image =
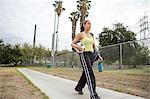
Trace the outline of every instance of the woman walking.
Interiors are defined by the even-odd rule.
[[[73,48],[74,48],[80,51],[82,53],[79,53],[80,59],[82,66],[83,70],[82,75],[79,80],[77,86],[76,85],[75,89],[79,94],[83,94],[82,90],[84,87],[86,83],[87,83],[89,91],[90,91],[90,99],[100,99],[100,98],[96,92],[96,83],[94,73],[92,67],[94,60],[95,62],[94,58],[94,54],[93,53],[95,49],[96,51],[96,48],[93,36],[90,32],[91,26],[91,22],[88,20],[86,20],[83,25],[84,28],[83,31],[78,34],[77,35],[74,39],[71,45],[72,47]],[[75,43],[79,42],[80,41],[85,47],[86,48],[81,47]],[[100,57],[98,58],[103,58],[101,57]]]

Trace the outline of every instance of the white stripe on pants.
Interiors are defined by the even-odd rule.
[[[79,55],[80,57],[83,68],[83,69],[85,72],[85,74],[87,81],[88,88],[90,92],[90,96],[94,98],[92,99],[96,99],[94,93],[92,85],[91,79],[87,65],[83,54],[84,53],[80,53]]]

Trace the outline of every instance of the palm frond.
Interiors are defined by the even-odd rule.
[[[61,14],[61,12],[65,10],[66,9],[62,7],[62,5],[63,1],[59,0],[59,1],[56,0],[54,4],[52,5],[55,7],[55,11],[59,17]]]
[[[66,10],[64,9],[66,8],[62,8],[62,11]]]
[[[54,7],[56,7],[56,4],[53,4]]]

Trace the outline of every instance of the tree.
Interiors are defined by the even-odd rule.
[[[64,9],[62,5],[63,1],[54,1],[56,2],[52,5],[55,7],[55,12],[57,13],[58,17],[62,14],[60,13],[65,10],[65,7]]]
[[[112,29],[111,29],[107,27],[103,28],[103,32],[102,30],[101,34],[99,34],[99,42],[100,46],[104,47],[102,46],[104,46],[116,44],[124,42],[131,41],[136,39],[135,37],[135,33],[134,33],[127,28],[128,27],[123,26],[123,24],[119,23],[115,23],[117,24],[114,24]],[[109,62],[110,64],[115,62],[116,61],[120,59],[119,55],[120,55],[119,51],[121,50],[119,50],[120,46],[119,45],[115,45],[117,46],[114,46],[103,49],[102,50],[103,57],[105,57],[105,60]],[[131,56],[135,54],[135,51],[132,45],[131,47],[130,44],[126,44],[124,45],[123,46],[123,59],[126,60],[124,59],[129,59],[129,56]],[[119,63],[120,65],[120,60]],[[130,52],[129,50],[130,48]],[[119,68],[121,68],[120,66]]]
[[[114,26],[113,29],[105,28],[107,27],[103,28],[103,30],[99,35],[99,45],[104,46],[114,44],[125,42],[130,41],[136,40],[136,34],[128,29],[128,26],[125,27],[122,23],[117,23],[112,26]]]
[[[111,29],[107,27],[103,28],[103,30],[99,36],[99,44],[104,48],[102,49],[101,49],[103,57],[106,59],[104,60],[108,62],[107,63],[111,64],[119,60],[120,58],[119,49],[120,47],[118,43],[120,43],[127,42],[124,44],[122,44],[123,50],[122,48],[123,64],[126,65],[134,65],[132,66],[136,67],[136,65],[145,64],[149,64],[149,54],[150,52],[148,48],[142,45],[135,42],[130,43],[126,43],[129,41],[133,41],[136,40],[136,36],[134,32],[130,31],[126,25],[126,28],[123,24],[119,23],[118,23],[113,25],[114,27]],[[110,47],[106,45],[111,45]],[[113,44],[117,44],[118,45],[113,45]],[[119,63],[120,65],[120,60]],[[120,66],[119,68],[121,68]],[[105,47],[106,46],[108,47]]]
[[[72,16],[68,18],[71,20],[72,24],[72,41],[74,39],[76,31],[76,25],[79,18],[79,13],[76,11],[69,14]]]
[[[46,65],[46,61],[49,60],[50,56],[51,58],[51,53],[48,49],[47,51],[46,48],[41,45],[37,46],[36,45],[35,52],[35,59],[37,62],[42,64],[44,62]]]
[[[35,46],[35,48],[30,45],[26,43],[21,47],[19,46],[21,45],[15,44],[17,45],[6,44],[2,41],[4,40],[0,40],[0,64],[2,64],[15,65],[15,66],[22,63],[26,64],[30,64],[32,63],[32,59],[35,54],[35,61],[39,63],[43,63],[43,62],[47,63],[45,62],[51,57],[51,53],[48,49],[47,51],[41,44],[38,48],[38,46]]]
[[[33,57],[34,55],[32,46],[27,43],[24,43],[22,48],[21,49],[23,56],[22,55],[23,59],[23,63],[26,64],[31,64],[32,62]],[[35,53],[35,55],[36,55],[36,54]]]
[[[3,64],[16,65],[20,64],[22,61],[22,54],[20,48],[20,46],[19,45],[15,45],[13,46],[9,44],[5,44],[2,39],[1,41],[0,39],[0,64]]]
[[[57,33],[56,38],[56,53],[57,55],[58,45],[58,33],[59,23],[59,19],[62,12],[63,10],[64,12],[65,8],[64,9],[62,5],[63,1],[54,1],[56,2],[52,5],[55,7],[55,11],[54,9],[55,13],[57,13],[58,18],[57,22],[57,26],[56,35]]]
[[[13,54],[11,54],[13,58],[12,59],[12,64],[13,62],[15,66],[22,63],[23,62],[22,55],[20,48],[20,45],[15,45],[13,48],[12,53]]]
[[[138,65],[149,65],[150,63],[150,51],[147,46],[146,48],[143,43],[142,45],[138,44],[134,47],[136,47],[136,54],[132,57],[133,59],[132,60],[134,61],[131,61],[134,67],[136,67]]]
[[[35,63],[41,63],[45,62],[46,64],[46,61],[50,59],[51,55],[51,53],[48,49],[47,51],[46,48],[45,48],[41,45],[37,46],[36,45],[34,49],[31,45],[30,45],[26,43],[25,43],[21,49],[23,56],[22,55],[24,64],[31,64],[32,62],[32,58],[34,54],[35,58],[34,59]]]
[[[80,13],[80,28],[81,30],[84,20],[85,22],[85,17],[88,17],[89,12],[87,11],[90,9],[91,5],[90,6],[91,1],[89,0],[78,0],[77,3],[78,3],[77,8]]]
[[[0,65],[2,62],[3,58],[2,54],[3,56],[3,51],[4,43],[2,39],[0,39]]]
[[[6,44],[3,46],[2,53],[2,58],[1,63],[4,64],[11,64],[13,59],[12,52],[12,46],[10,44]]]
[[[57,13],[58,18],[57,23],[56,37],[56,54],[55,55],[53,50],[52,52],[53,58],[52,62],[54,66],[54,59],[55,59],[54,56],[57,56],[58,46],[58,41],[59,39],[58,34],[59,20],[60,16],[63,10],[64,12],[65,8],[64,9],[62,5],[63,1],[54,1],[56,2],[52,5],[55,7],[55,11],[54,9],[55,13]],[[55,32],[54,34],[54,40],[55,40]],[[57,66],[57,63],[55,60],[56,63]],[[55,28],[55,26],[53,27]],[[54,25],[55,25],[55,24],[54,23]],[[56,29],[54,29],[54,30],[55,30]],[[55,46],[55,45],[54,44],[54,46]],[[53,54],[54,54],[54,55],[53,56]],[[54,42],[55,42],[55,41],[54,41]]]
[[[70,13],[71,17],[68,18],[71,20],[72,23],[72,41],[75,38],[75,33],[76,33],[76,25],[79,18],[79,13],[77,11],[75,12]],[[73,51],[73,54],[72,54],[72,68],[74,65],[75,62],[74,62],[74,51]],[[72,49],[72,50],[74,50]]]

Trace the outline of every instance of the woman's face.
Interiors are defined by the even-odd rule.
[[[89,31],[91,28],[91,23],[88,19],[84,26],[85,30]]]

